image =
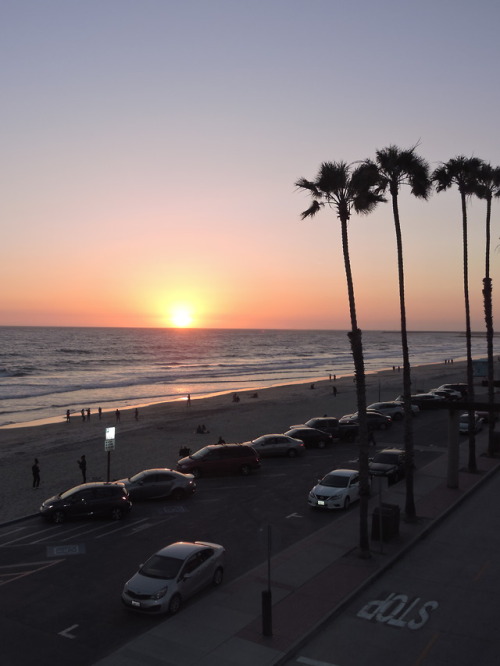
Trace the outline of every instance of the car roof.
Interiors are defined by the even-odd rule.
[[[136,474],[146,473],[171,472],[178,474],[179,472],[170,468],[148,468],[150,469],[141,470]]]
[[[402,449],[396,448],[385,448],[376,452],[378,453],[388,453],[403,454],[406,452]]]
[[[85,489],[99,488],[107,486],[112,486],[110,487],[116,486],[120,487],[125,488],[125,484],[120,481],[114,481],[110,482],[90,482],[78,485],[67,489],[65,492],[82,490]]]
[[[341,468],[339,469],[335,469],[331,470],[328,474],[335,474],[341,476],[350,476],[353,474],[359,474],[359,471],[354,469]]]
[[[208,547],[221,547],[217,544],[207,542],[197,541],[195,542],[176,542],[165,547],[158,551],[156,555],[164,557],[173,557],[179,559],[184,559],[194,553]]]

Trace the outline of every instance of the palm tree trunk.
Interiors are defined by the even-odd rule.
[[[467,374],[468,396],[468,401],[471,405],[474,400],[473,365],[472,362],[471,339],[470,309],[468,279],[468,253],[467,220],[466,196],[464,191],[461,191],[462,214],[463,226],[463,259],[464,291],[466,326]],[[468,471],[472,473],[477,471],[475,443],[475,426],[474,409],[468,409],[469,432],[468,430],[469,446]]]
[[[485,270],[485,277],[483,281],[483,289],[484,307],[486,328],[487,350],[487,373],[488,395],[488,404],[492,410],[494,406],[494,366],[493,343],[494,335],[492,305],[492,281],[490,277],[490,255],[491,233],[491,197],[488,197],[487,202],[486,227],[486,247]],[[495,427],[494,414],[491,410],[488,421],[488,456],[493,457],[495,454],[494,435]]]
[[[353,282],[349,254],[347,226],[348,216],[346,215],[341,217],[342,244],[348,292],[351,326],[351,331],[348,335],[350,341],[354,363],[359,424],[359,469],[360,491],[360,508],[359,537],[360,556],[364,558],[370,557],[370,551],[368,531],[368,506],[370,490],[369,485],[369,468],[368,453],[369,449],[367,420],[366,415],[366,389],[362,340],[362,334],[357,325],[357,320]]]
[[[406,520],[413,523],[416,519],[416,511],[414,497],[414,475],[413,416],[411,405],[411,371],[407,333],[405,297],[404,271],[402,238],[397,197],[397,193],[392,193],[392,203],[396,234],[398,266],[401,331],[403,366],[404,433],[405,463],[405,477],[406,491],[405,512]]]

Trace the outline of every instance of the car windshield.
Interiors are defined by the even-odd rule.
[[[397,460],[397,454],[385,453],[379,453],[374,457],[373,462],[378,463],[389,464],[393,464],[398,461]]]
[[[328,474],[320,481],[320,485],[326,486],[330,487],[343,488],[347,487],[349,482],[349,477],[337,474]]]
[[[129,478],[129,481],[134,482],[138,482],[142,480],[143,480],[144,476],[145,476],[143,472],[140,472]]]
[[[62,499],[66,499],[70,497],[75,493],[75,489],[71,489],[59,494],[59,497]]]
[[[166,556],[154,555],[139,569],[141,574],[151,578],[172,579],[176,577],[185,560]]]
[[[210,449],[206,448],[203,448],[199,450],[190,455],[189,457],[195,460],[199,460],[205,458],[210,453]]]

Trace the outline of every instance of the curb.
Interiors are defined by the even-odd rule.
[[[304,636],[299,639],[286,653],[273,662],[273,666],[283,666],[309,641],[324,629],[326,625],[345,609],[362,591],[374,582],[396,563],[404,557],[408,551],[421,541],[468,498],[494,476],[500,469],[500,464],[498,464],[483,475],[480,480],[463,493],[456,502],[452,504],[424,528],[419,534],[414,537],[374,573],[350,593],[325,617]]]

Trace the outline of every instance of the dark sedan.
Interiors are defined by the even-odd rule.
[[[376,430],[384,430],[388,428],[392,425],[392,418],[388,416],[375,411],[367,411],[366,414],[369,431]],[[342,424],[359,424],[359,419],[357,411],[356,413],[344,416],[338,421]]]
[[[176,500],[180,500],[193,494],[196,489],[196,483],[192,474],[184,474],[180,472],[166,468],[152,469],[144,470],[131,477],[120,480],[125,486],[132,500],[145,500],[164,499],[170,497]]]
[[[332,444],[333,440],[331,435],[323,431],[313,428],[305,426],[293,426],[284,434],[295,439],[301,440],[306,448],[310,448],[314,447],[319,448],[324,448],[328,445]]]

